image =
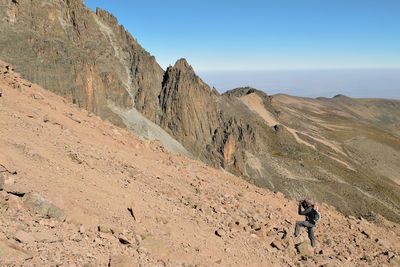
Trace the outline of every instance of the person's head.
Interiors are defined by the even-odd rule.
[[[311,200],[306,199],[301,202],[303,203],[301,203],[303,208],[307,208],[312,206],[313,204]]]

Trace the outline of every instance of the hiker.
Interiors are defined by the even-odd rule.
[[[299,201],[298,212],[299,215],[305,215],[306,217],[306,221],[299,221],[296,223],[295,232],[295,237],[297,237],[298,236],[300,231],[300,227],[306,227],[308,232],[308,236],[311,242],[311,246],[315,248],[316,246],[316,240],[314,234],[314,227],[316,226],[316,222],[320,219],[320,215],[316,205],[313,204],[311,200],[301,200],[303,201]],[[304,208],[304,210],[301,209]]]

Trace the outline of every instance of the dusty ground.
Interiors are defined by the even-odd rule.
[[[318,249],[309,252],[305,230],[297,240],[292,235],[295,221],[303,218],[296,214],[297,206],[295,202],[287,200],[280,194],[261,189],[247,183],[241,179],[206,166],[202,163],[166,152],[158,143],[141,140],[132,134],[68,103],[64,99],[21,79],[1,62],[0,67],[0,168],[3,172],[0,178],[0,210],[0,266],[7,266],[322,266],[382,266],[398,264],[400,251],[400,226],[373,215],[369,218],[376,223],[352,217],[344,217],[331,207],[322,204],[323,216],[316,230]],[[31,192],[39,194],[67,213],[66,220],[37,214],[27,205],[27,198]],[[299,252],[295,247],[300,244]],[[2,176],[5,183],[2,187]]]

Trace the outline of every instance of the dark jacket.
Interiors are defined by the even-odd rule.
[[[316,223],[315,218],[316,220],[317,215],[313,207],[307,207],[303,212],[300,204],[299,207],[298,214],[301,215],[305,215],[306,217],[306,221],[307,221],[315,225]]]

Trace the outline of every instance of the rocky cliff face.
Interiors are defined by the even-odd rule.
[[[342,96],[331,99],[315,99],[299,98],[281,95],[271,97],[253,88],[239,88],[220,95],[201,80],[185,60],[179,60],[164,72],[156,62],[117,21],[115,17],[99,8],[95,13],[84,6],[81,0],[25,1],[0,0],[0,57],[9,62],[28,79],[63,96],[77,105],[149,139],[158,139],[170,150],[199,159],[215,167],[221,167],[260,186],[283,192],[286,196],[295,199],[307,197],[332,204],[345,214],[367,215],[373,210],[395,221],[400,221],[400,182],[398,178],[400,162],[399,101],[350,99]]]
[[[105,11],[98,9],[95,14],[79,0],[29,1],[17,1],[1,0],[0,14],[2,18],[0,32],[0,55],[2,59],[12,62],[17,70],[30,80],[54,91],[80,106],[85,108],[118,125],[123,126],[122,120],[110,108],[116,108],[125,110],[134,107],[153,120],[159,115],[157,99],[161,86],[163,71],[152,56],[142,48],[124,28],[118,24],[116,18]]]
[[[161,93],[159,97],[160,105],[162,113],[159,124],[165,129],[179,140],[183,145],[197,156],[211,163],[209,153],[211,143],[211,139],[215,130],[219,124],[219,118],[217,102],[218,97],[195,73],[191,66],[183,59],[179,59],[173,67],[169,67],[165,73]]]

